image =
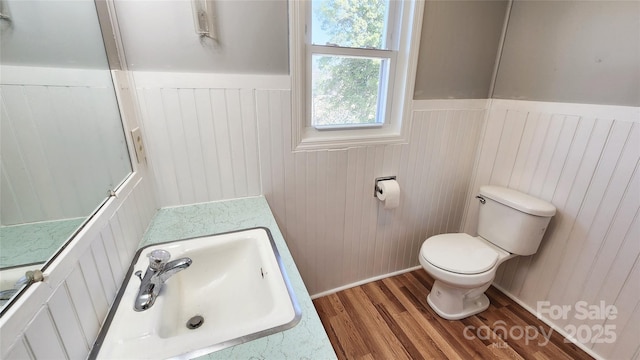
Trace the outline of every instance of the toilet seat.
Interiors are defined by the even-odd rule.
[[[431,237],[425,241],[421,249],[420,254],[424,259],[434,266],[443,270],[458,274],[466,275],[479,274],[487,271],[493,268],[499,259],[499,255],[496,250],[482,240],[471,236],[465,233],[455,233],[451,234],[444,234]]]

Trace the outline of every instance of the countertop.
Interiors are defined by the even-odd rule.
[[[256,227],[265,227],[270,230],[279,252],[302,312],[301,321],[291,329],[218,351],[198,358],[199,359],[315,359],[322,360],[336,359],[335,353],[328,338],[289,250],[265,198],[261,196],[160,209],[156,214],[139,247],[153,244]]]
[[[0,226],[0,247],[2,251],[0,254],[0,268],[19,266],[27,264],[43,263],[53,255],[69,238],[86,219],[86,217],[62,220],[50,221],[4,226]]]

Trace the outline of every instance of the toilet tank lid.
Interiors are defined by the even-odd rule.
[[[516,209],[525,213],[537,216],[546,217],[554,216],[556,209],[554,205],[548,202],[516,190],[498,186],[487,186],[480,186],[480,195],[491,199],[495,201]]]

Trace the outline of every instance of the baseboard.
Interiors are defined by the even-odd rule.
[[[563,337],[595,359],[598,360],[605,360],[602,356],[596,353],[590,348],[581,343],[576,341],[570,337],[568,333],[561,328],[556,325],[549,319],[537,313],[538,312],[505,289],[493,282],[492,286],[501,291],[505,295],[529,312],[535,316],[540,320],[550,327],[555,331],[562,335]]]
[[[322,297],[344,290],[365,284],[371,282],[394,276],[413,271],[421,268],[421,266],[417,266],[410,268],[401,270],[394,272],[381,275],[369,278],[359,281],[342,286],[332,289],[318,293],[314,294],[310,296],[312,300]]]

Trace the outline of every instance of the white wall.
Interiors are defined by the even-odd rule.
[[[360,147],[328,151],[291,152],[291,108],[288,76],[262,78],[227,75],[138,73],[135,78],[143,105],[143,120],[149,139],[147,146],[152,168],[158,183],[156,193],[162,207],[261,194],[266,196],[296,261],[310,293],[315,294],[369,278],[418,265],[417,249],[428,235],[458,230],[474,160],[476,144],[484,114],[485,101],[464,100],[418,102],[413,112],[414,122],[410,144]],[[377,176],[397,175],[403,192],[400,208],[385,211],[373,196],[373,182]]]
[[[261,195],[256,111],[264,111],[256,108],[255,87],[264,85],[256,83],[260,76],[237,77],[222,75],[199,74],[194,76],[165,73],[136,73],[136,81],[148,140],[147,149],[157,184],[157,195],[161,206],[168,206]],[[287,77],[266,76],[268,86],[273,87],[274,79],[276,89],[281,82],[288,86]],[[230,79],[231,83],[215,86],[225,79]],[[166,81],[177,80],[179,84],[167,84]],[[250,84],[243,89],[243,79]],[[234,82],[239,88],[229,88]]]
[[[618,315],[615,320],[578,320],[575,311],[569,313],[568,319],[548,319],[558,327],[614,325],[617,339],[614,343],[584,344],[602,358],[629,359],[638,354],[640,326],[640,225],[638,217],[640,210],[640,108],[502,100],[493,100],[478,150],[479,154],[462,230],[472,234],[476,232],[478,203],[473,198],[481,184],[491,184],[511,187],[552,202],[558,210],[537,253],[533,256],[513,258],[499,268],[495,282],[502,289],[535,311],[539,301],[549,301],[554,305],[575,306],[579,300],[598,306],[601,301],[617,307]]]

